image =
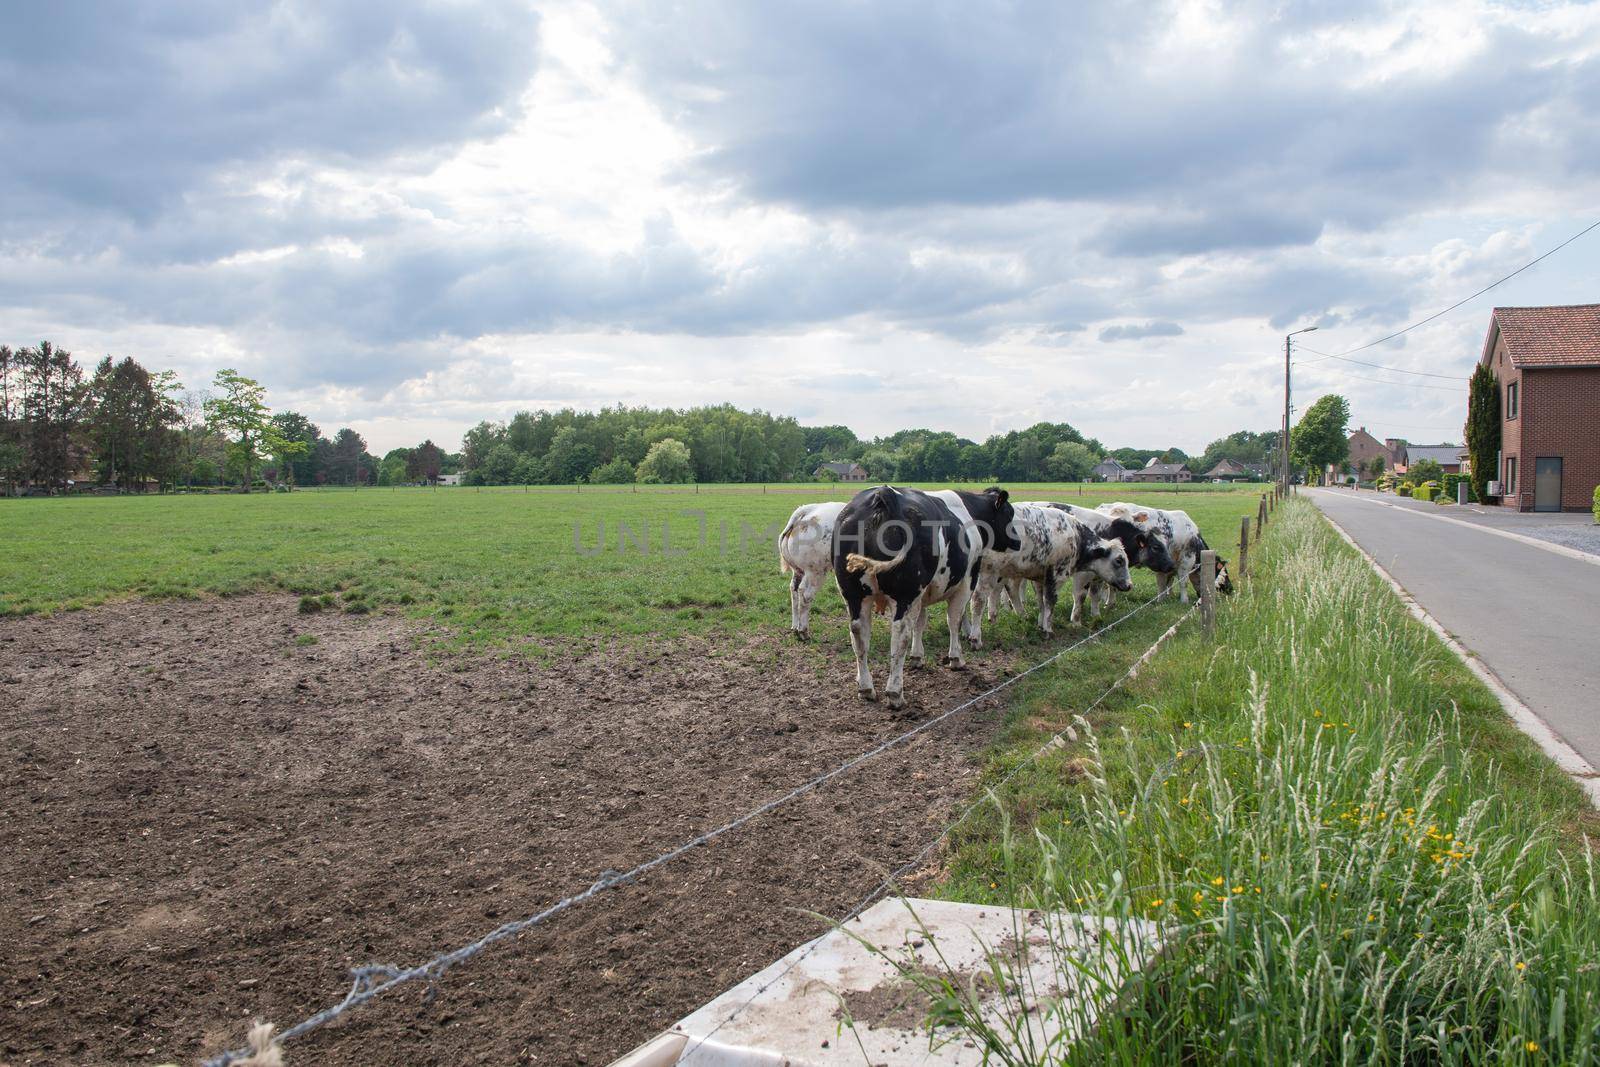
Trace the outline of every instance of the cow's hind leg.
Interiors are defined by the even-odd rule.
[[[928,609],[925,599],[919,598],[913,610],[913,623],[910,640],[909,659],[913,667],[921,667],[925,661],[924,636],[928,621]]]
[[[958,624],[965,614],[973,592],[966,583],[961,583],[946,602],[947,622],[949,641],[945,663],[953,670],[966,669]]]
[[[891,623],[890,663],[885,692],[886,702],[890,708],[898,710],[904,706],[904,666],[916,629],[916,605],[910,602],[896,602],[894,618]]]
[[[958,622],[964,636],[977,648],[982,648],[982,626],[985,603],[992,603],[997,585],[996,580],[992,574],[980,574],[974,590],[968,583],[963,583],[963,589],[968,594],[965,598],[966,606]]]
[[[824,577],[823,572],[806,572],[802,580],[798,582],[793,595],[797,599],[795,632],[803,639],[809,639],[809,618],[813,603],[823,583]]]
[[[790,574],[790,583],[789,596],[791,608],[791,631],[798,635],[802,635],[801,611],[800,604],[801,588],[804,578],[803,574],[798,570],[792,570]]]
[[[851,618],[849,627],[852,646],[856,659],[858,692],[862,698],[875,701],[876,695],[868,663],[868,655],[870,648],[873,607],[870,601],[858,600],[850,603]]]
[[[1053,613],[1058,594],[1057,579],[1054,570],[1047,570],[1040,591],[1037,623],[1042,632],[1048,635],[1053,634]]]

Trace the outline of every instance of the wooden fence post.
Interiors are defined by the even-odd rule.
[[[1258,510],[1256,532],[1256,539],[1258,544],[1267,520],[1267,503],[1266,494],[1263,494],[1258,503]]]
[[[1198,576],[1200,588],[1200,610],[1203,624],[1208,635],[1214,631],[1215,619],[1215,600],[1216,554],[1214,550],[1207,549],[1201,552]]]
[[[1247,564],[1250,541],[1250,516],[1241,516],[1241,522],[1238,561],[1238,576],[1242,581],[1247,575]]]

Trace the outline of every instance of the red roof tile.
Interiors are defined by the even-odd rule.
[[[1600,304],[1532,307],[1498,307],[1493,310],[1493,318],[1513,364],[1518,367],[1600,366]]]

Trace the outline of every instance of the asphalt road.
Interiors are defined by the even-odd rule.
[[[1517,696],[1591,763],[1600,767],[1600,566],[1412,510],[1384,505],[1375,494],[1313,489],[1307,495],[1369,553],[1456,639],[1479,656]]]

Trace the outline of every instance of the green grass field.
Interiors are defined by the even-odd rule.
[[[859,486],[690,486],[631,491],[624,487],[569,488],[313,491],[278,494],[0,500],[0,614],[19,614],[78,609],[120,597],[188,597],[275,589],[316,598],[330,610],[367,611],[396,606],[417,617],[443,622],[465,643],[495,642],[522,636],[671,633],[788,625],[787,593],[775,557],[775,535],[796,505],[812,500],[847,499]],[[1224,555],[1231,555],[1241,515],[1254,513],[1261,487],[1199,487],[1153,492],[1137,486],[1010,486],[1016,499],[1065,498],[1086,503],[1122,498],[1187,509]],[[828,586],[817,602],[818,632],[845,641],[840,597]]]

